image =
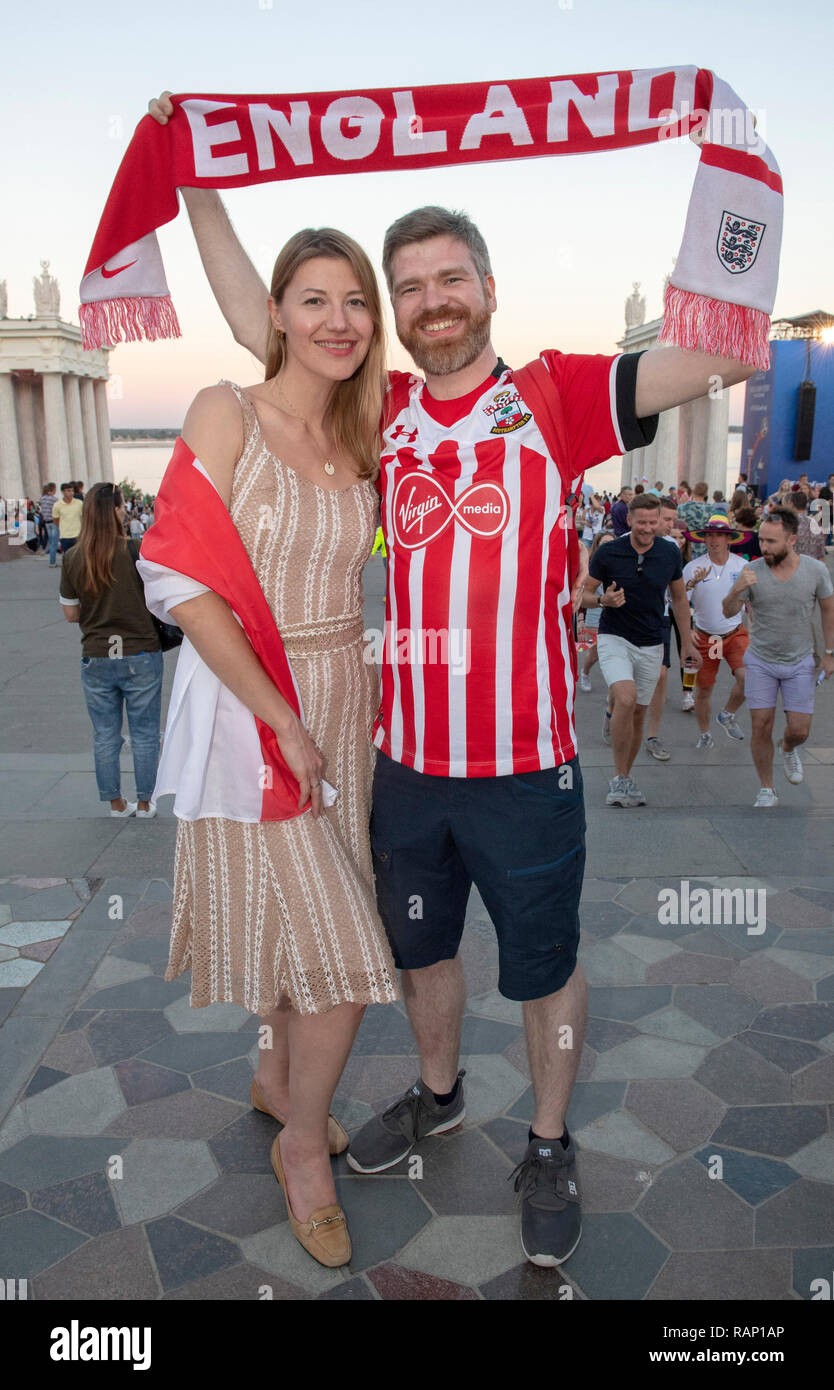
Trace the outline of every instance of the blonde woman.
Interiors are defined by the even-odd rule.
[[[302,718],[295,713],[267,674],[227,601],[202,583],[182,589],[183,576],[140,559],[150,606],[181,626],[186,636],[179,664],[188,671],[192,647],[221,687],[216,724],[237,701],[274,732],[283,759],[300,785],[298,813],[287,820],[258,821],[227,811],[234,801],[235,749],[212,742],[215,770],[199,774],[202,801],[178,811],[172,936],[166,980],[192,967],[191,1006],[229,999],[259,1014],[268,1031],[252,1087],[252,1104],[284,1123],[271,1155],[297,1239],[323,1265],[347,1264],[351,1246],[328,1156],[347,1147],[348,1137],[328,1111],[366,1004],[398,998],[394,965],[375,903],[368,829],[373,762],[370,732],[379,697],[376,668],[364,660],[361,573],[374,541],[378,509],[379,423],[386,380],[382,310],[372,266],[359,246],[339,231],[326,229],[299,231],[278,254],[271,281],[265,381],[245,388],[226,381],[199,392],[187,413],[181,434],[230,513],[281,636],[300,699]],[[173,691],[156,795],[186,786],[196,726],[199,682],[192,681],[194,709],[187,710],[188,692]],[[143,545],[153,557],[157,540],[176,523],[158,516]],[[167,576],[184,601],[161,600]]]

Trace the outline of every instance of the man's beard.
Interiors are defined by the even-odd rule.
[[[431,318],[424,318],[423,323],[439,322],[446,318],[465,318],[467,322],[464,336],[453,341],[426,342],[417,325],[407,331],[400,331],[398,335],[401,343],[410,353],[416,365],[430,375],[441,376],[460,371],[467,367],[479,357],[490,340],[491,311],[486,307],[474,317],[466,308],[450,307],[432,314]]]
[[[778,566],[787,556],[789,552],[789,548],[785,547],[781,552],[762,555],[766,563],[770,567]]]

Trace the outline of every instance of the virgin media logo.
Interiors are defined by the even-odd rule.
[[[455,519],[473,535],[482,538],[491,538],[501,533],[509,521],[510,505],[508,495],[498,483],[484,481],[471,484],[454,500],[450,499],[437,480],[430,473],[412,472],[402,476],[395,488],[392,507],[394,536],[397,544],[405,549],[418,549],[437,539]]]

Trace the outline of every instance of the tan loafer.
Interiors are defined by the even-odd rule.
[[[338,1204],[331,1204],[315,1209],[307,1222],[299,1222],[294,1216],[289,1200],[280,1153],[279,1136],[275,1136],[270,1155],[273,1168],[284,1193],[290,1225],[294,1235],[304,1249],[323,1265],[329,1267],[338,1267],[349,1263],[352,1251],[345,1215]]]
[[[331,1113],[328,1117],[328,1137],[329,1151],[331,1155],[337,1155],[343,1153],[349,1145],[349,1136],[338,1120]],[[253,1077],[251,1086],[250,1099],[252,1107],[275,1118],[280,1124],[286,1123],[266,1105]]]

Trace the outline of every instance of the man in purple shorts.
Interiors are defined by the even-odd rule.
[[[814,705],[815,669],[811,620],[815,603],[819,601],[825,645],[822,667],[826,680],[834,674],[834,586],[825,563],[797,553],[797,515],[791,508],[775,507],[758,531],[762,556],[744,569],[722,604],[726,619],[737,615],[745,601],[750,605],[753,617],[749,646],[744,656],[745,694],[752,721],[751,752],[761,783],[754,807],[776,806],[779,800],[772,786],[773,741],[772,735],[777,697],[781,688],[786,724],[780,745],[787,780],[795,785],[803,781],[803,768],[797,749],[809,736]]]

